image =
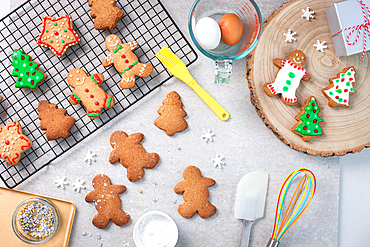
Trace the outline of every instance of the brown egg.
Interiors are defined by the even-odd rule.
[[[234,45],[239,42],[242,36],[243,32],[243,26],[242,22],[238,16],[234,14],[230,13],[226,14],[220,19],[219,24],[221,31],[221,39],[225,44],[230,45]]]

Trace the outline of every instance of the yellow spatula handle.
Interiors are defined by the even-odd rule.
[[[212,110],[220,119],[224,121],[228,119],[229,117],[229,113],[218,103],[202,88],[198,85],[194,79],[188,84],[202,99]]]

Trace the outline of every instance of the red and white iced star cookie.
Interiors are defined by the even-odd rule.
[[[28,150],[32,145],[32,143],[28,137],[22,134],[23,132],[21,127],[18,121],[15,121],[10,123],[5,126],[0,126],[0,141],[1,145],[0,150],[0,158],[3,158],[5,161],[14,166],[20,161],[22,153]]]
[[[59,57],[63,56],[69,47],[77,44],[81,41],[78,35],[73,29],[73,23],[72,19],[70,15],[67,15],[57,18],[47,16],[43,17],[43,28],[41,33],[37,41],[39,45],[50,48],[55,55]]]

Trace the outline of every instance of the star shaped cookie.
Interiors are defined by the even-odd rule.
[[[28,137],[22,134],[23,132],[21,127],[18,121],[15,121],[10,123],[5,126],[0,126],[0,158],[3,158],[5,161],[14,166],[20,161],[22,153],[28,150],[32,145],[32,143]]]
[[[66,15],[58,18],[51,17],[47,16],[43,17],[43,26],[42,31],[37,41],[39,45],[50,48],[53,53],[58,57],[60,57],[64,55],[68,48],[68,47],[73,46],[79,43],[80,39],[77,33],[73,29],[73,23],[72,19],[70,15]]]

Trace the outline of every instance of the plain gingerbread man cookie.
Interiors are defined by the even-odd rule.
[[[299,85],[301,80],[310,81],[311,77],[302,66],[306,63],[306,57],[304,53],[300,50],[296,50],[289,53],[288,60],[284,59],[276,58],[273,61],[274,65],[281,69],[278,71],[274,82],[264,84],[263,88],[267,95],[271,97],[281,94],[281,98],[284,103],[290,105],[295,105],[299,102],[296,96],[296,91]]]
[[[134,88],[136,80],[135,76],[141,77],[145,78],[149,76],[153,70],[153,66],[149,63],[139,63],[137,56],[133,52],[138,46],[137,41],[133,41],[128,43],[123,44],[122,40],[116,35],[112,34],[107,36],[105,43],[106,47],[110,53],[108,55],[103,61],[102,65],[105,67],[110,67],[113,63],[115,67],[122,75],[122,78],[119,84],[121,88],[125,89]]]
[[[197,211],[201,218],[207,218],[213,216],[216,212],[216,207],[209,202],[209,194],[208,187],[211,187],[215,185],[215,180],[201,176],[201,172],[198,167],[193,166],[189,166],[184,170],[183,174],[184,180],[180,182],[176,185],[174,189],[175,193],[179,194],[183,194],[184,202],[183,204],[179,205],[178,210],[179,214],[186,218],[190,218],[194,216]]]
[[[88,117],[92,119],[98,118],[101,114],[102,108],[107,109],[111,108],[115,105],[115,101],[112,95],[106,94],[104,90],[99,86],[104,80],[104,76],[102,74],[98,73],[88,77],[85,71],[81,69],[75,68],[69,72],[67,80],[70,86],[76,89],[69,98],[70,104],[77,104],[82,102],[86,108]]]
[[[97,30],[106,30],[104,29],[114,30],[117,26],[116,22],[118,22],[122,17],[124,13],[120,8],[116,6],[116,0],[89,0],[89,5],[91,8],[91,12],[90,14],[92,18],[95,18],[94,24],[94,28]]]
[[[130,182],[135,182],[143,178],[145,173],[144,168],[148,169],[152,169],[158,164],[159,160],[159,155],[156,153],[147,153],[143,146],[140,144],[144,139],[144,135],[140,133],[133,134],[129,136],[123,131],[116,131],[110,136],[110,141],[111,145],[114,149],[111,153],[109,159],[109,163],[113,164],[119,161],[127,170],[127,176]]]
[[[98,174],[100,175],[95,176],[92,182],[92,184],[95,189],[88,194],[85,198],[85,202],[93,202],[94,200],[95,207],[98,212],[95,216],[92,221],[93,225],[99,228],[103,229],[107,227],[111,219],[116,225],[121,226],[128,223],[131,217],[121,209],[121,200],[117,195],[126,192],[126,187],[123,185],[112,185],[109,177],[103,174]]]

